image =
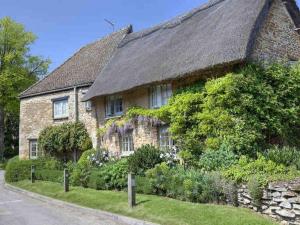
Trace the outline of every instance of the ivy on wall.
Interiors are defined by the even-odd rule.
[[[180,149],[189,151],[194,155],[201,155],[204,150],[219,150],[221,146],[225,147],[229,150],[241,155],[256,156],[257,151],[262,151],[272,145],[288,146],[300,146],[300,64],[292,66],[281,64],[273,64],[268,66],[248,65],[239,70],[220,78],[216,78],[177,90],[166,105],[158,109],[147,109],[135,107],[128,110],[123,117],[107,121],[104,127],[99,130],[100,135],[109,134],[116,132],[122,133],[128,129],[132,129],[133,124],[137,121],[147,122],[154,126],[164,123],[169,124],[172,137]]]

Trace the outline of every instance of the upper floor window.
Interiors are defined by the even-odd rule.
[[[159,147],[163,150],[170,150],[174,145],[174,143],[168,130],[168,127],[167,126],[163,126],[159,128]]]
[[[162,106],[167,104],[169,98],[171,97],[172,93],[172,88],[171,84],[164,84],[160,85],[152,86],[150,89],[150,108],[158,108]]]
[[[38,157],[38,153],[37,140],[30,140],[29,143],[29,155],[30,159],[36,159]]]
[[[86,101],[87,102],[84,102],[86,112],[87,111],[92,111],[92,102],[90,101]]]
[[[132,132],[129,132],[125,134],[121,137],[120,138],[121,154],[123,156],[128,156],[133,153],[134,149],[133,140]]]
[[[54,119],[61,119],[68,118],[69,114],[68,103],[68,97],[65,97],[61,98],[52,100],[53,102],[53,115]]]
[[[108,96],[106,99],[106,116],[109,117],[118,116],[123,114],[123,104],[122,97],[119,95],[111,95],[113,96]]]

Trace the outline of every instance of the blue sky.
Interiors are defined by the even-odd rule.
[[[206,0],[0,0],[0,17],[9,16],[18,22],[24,24],[27,30],[31,31],[37,35],[38,39],[32,47],[32,54],[39,55],[50,59],[52,63],[49,70],[53,70],[62,63],[76,51],[84,45],[110,33],[113,29],[103,20],[106,19],[113,21],[116,25],[117,30],[129,24],[133,25],[135,31],[143,29],[169,19],[177,15],[185,12],[206,2]],[[300,0],[297,0],[299,6]]]

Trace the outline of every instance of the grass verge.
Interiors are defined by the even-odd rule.
[[[247,209],[226,206],[205,204],[197,204],[175,200],[157,196],[145,195],[137,194],[137,206],[133,209],[128,208],[127,203],[127,193],[123,192],[103,191],[98,191],[91,189],[86,189],[79,187],[71,187],[70,192],[64,193],[61,185],[56,183],[40,181],[32,184],[28,181],[22,181],[12,184],[23,189],[57,199],[96,209],[100,209],[114,213],[120,214],[161,224],[170,225],[181,225],[185,224],[198,225],[278,225],[274,222]]]

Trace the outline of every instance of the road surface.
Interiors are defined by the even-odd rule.
[[[125,225],[119,221],[115,221],[111,218],[104,216],[99,213],[99,215],[94,215],[89,213],[84,210],[75,210],[74,208],[66,206],[58,206],[35,199],[29,197],[22,194],[11,191],[4,188],[4,182],[3,180],[4,172],[0,170],[0,225],[117,225]]]

